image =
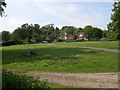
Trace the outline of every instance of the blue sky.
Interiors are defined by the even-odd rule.
[[[55,24],[55,26],[61,28],[62,26],[69,25],[67,26],[71,25],[76,27],[80,27],[84,28],[87,25],[92,25],[93,27],[97,27],[103,29],[103,30],[107,28],[107,25],[110,21],[110,16],[112,12],[111,11],[113,2],[110,0],[104,1],[92,0],[93,1],[88,0],[85,2],[77,0],[70,0],[62,1],[48,0],[45,2],[40,1],[42,0],[9,0],[7,1],[6,1],[8,5],[7,4],[7,8],[5,8],[5,11],[7,15],[7,17],[4,17],[0,18],[0,31],[6,30],[11,32],[15,30],[16,28],[21,26],[22,24],[27,23],[32,24],[36,24],[36,23],[41,25],[41,27],[47,24]]]

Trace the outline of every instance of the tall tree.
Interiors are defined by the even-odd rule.
[[[12,40],[16,41],[20,41],[21,43],[21,41],[23,42],[26,41],[24,42],[29,41],[32,39],[33,39],[34,36],[35,40],[37,35],[37,37],[41,34],[40,30],[40,26],[41,25],[37,24],[32,25],[34,24],[29,25],[28,23],[21,25],[21,27],[17,28],[12,34]]]
[[[115,1],[117,2],[114,2],[113,6],[114,8],[112,10],[113,14],[111,16],[111,21],[108,25],[107,28],[108,26],[108,39],[111,40],[119,40],[120,38],[120,1]]]
[[[101,29],[94,27],[93,28],[93,40],[98,40],[103,37],[103,31]]]
[[[11,35],[9,31],[2,31],[1,34],[2,38],[2,42],[9,41],[10,39],[10,35]]]
[[[13,41],[22,42],[23,42],[26,36],[26,35],[23,29],[19,28],[18,28],[16,29],[15,29],[11,36],[11,38]]]
[[[45,39],[47,37],[50,36],[55,36],[56,34],[56,29],[54,28],[54,24],[50,24],[43,26],[41,29],[42,36],[43,34]],[[58,31],[58,30],[57,29],[57,31]]]
[[[84,27],[84,34],[86,38],[90,41],[93,37],[93,30],[92,26],[88,25]]]
[[[103,38],[108,38],[108,30],[103,30]]]
[[[101,29],[94,27],[93,27],[89,25],[87,26],[85,26],[84,31],[85,36],[89,41],[92,40],[100,40],[98,39],[102,38],[103,32]]]
[[[76,28],[76,30],[74,32],[75,35],[77,35],[81,32],[83,32],[83,28]]]
[[[75,30],[77,29],[73,26],[63,26],[61,31],[63,35],[66,31],[67,34],[69,34],[73,35]]]

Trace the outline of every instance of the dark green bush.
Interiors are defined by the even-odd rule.
[[[62,42],[66,40],[63,39],[55,39],[54,42]]]
[[[5,41],[7,42],[3,42],[2,45],[3,46],[7,46],[19,44],[22,44],[22,42],[12,41]]]
[[[84,41],[84,39],[77,39],[76,42],[80,42]]]
[[[77,40],[67,40],[64,42],[75,42]]]
[[[15,73],[17,74],[10,72],[9,72],[5,70],[3,70],[2,77],[2,86],[3,90],[5,88],[34,88],[45,89],[49,89],[49,88],[46,84],[46,82],[42,82],[38,80],[33,78],[34,77],[23,75],[22,75]]]

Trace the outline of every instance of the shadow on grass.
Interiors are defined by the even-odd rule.
[[[44,48],[30,49],[20,49],[16,50],[18,49],[14,50],[3,50],[2,55],[2,60],[3,64],[8,64],[16,62],[32,62],[36,60],[47,60],[45,59],[54,60],[79,60],[81,57],[81,59],[83,58],[82,55],[85,54],[94,54],[94,55],[105,51],[97,50],[93,50],[82,48],[76,48],[64,47],[60,48],[54,47],[42,47]],[[30,51],[31,50],[37,53],[38,55],[37,57],[27,58],[19,58],[19,56],[20,56],[27,51]],[[75,56],[80,55],[80,57],[77,57]]]

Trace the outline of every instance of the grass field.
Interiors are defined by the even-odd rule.
[[[113,49],[119,49],[120,51],[120,48],[118,46],[119,42],[117,41],[90,41],[88,42],[72,42],[62,43],[64,42],[60,43],[54,43],[57,45],[65,45],[76,46],[89,47],[95,47],[100,48]]]
[[[30,71],[42,71],[59,72],[97,72],[117,72],[118,70],[118,53],[116,52],[111,52],[107,51],[99,50],[83,49],[75,47],[69,47],[58,46],[51,44],[33,44],[29,45],[17,45],[5,47],[1,48],[3,49],[2,55],[3,53],[3,68],[11,68],[22,69]],[[38,57],[28,58],[20,58],[17,56],[20,56],[25,52],[30,50],[34,51],[39,55]],[[79,45],[79,43],[71,43],[71,45]],[[114,44],[114,47],[117,47],[117,45],[115,46]],[[64,44],[69,44],[67,43],[66,43]],[[103,48],[102,45],[101,47]],[[84,43],[83,41],[82,43]],[[87,41],[86,43],[88,43]]]

